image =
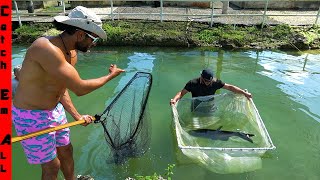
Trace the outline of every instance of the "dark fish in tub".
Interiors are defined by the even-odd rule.
[[[253,140],[249,137],[253,137],[255,135],[253,134],[249,134],[241,132],[226,131],[222,130],[221,131],[222,126],[217,129],[218,130],[204,129],[198,129],[189,131],[189,134],[193,136],[199,137],[203,137],[208,138],[215,140],[220,140],[225,141],[229,140],[230,137],[235,136],[239,137],[243,139],[252,143],[253,143]]]

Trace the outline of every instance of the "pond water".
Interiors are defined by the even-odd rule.
[[[77,174],[91,174],[96,180],[111,179],[124,179],[137,174],[141,175],[164,174],[168,164],[175,164],[172,178],[180,180],[233,179],[249,179],[253,180],[266,179],[302,179],[315,180],[320,179],[320,110],[319,106],[320,98],[320,52],[314,52],[248,51],[233,51],[175,48],[165,48],[106,47],[94,49],[90,54],[80,54],[78,63],[76,67],[83,79],[99,77],[107,73],[107,67],[112,63],[127,71],[101,88],[83,97],[77,97],[71,93],[72,98],[75,105],[80,113],[93,115],[102,112],[110,100],[118,93],[137,71],[151,72],[153,76],[153,84],[148,103],[148,107],[151,118],[151,138],[150,149],[141,157],[131,158],[124,165],[119,165],[107,163],[104,157],[108,154],[101,124],[93,124],[87,127],[77,126],[71,128],[71,137],[74,148],[75,169]],[[199,164],[188,159],[183,155],[178,147],[173,128],[172,113],[168,102],[191,78],[198,77],[202,68],[210,68],[214,70],[217,77],[227,83],[236,85],[250,92],[276,148],[276,150],[268,151],[262,158],[262,168],[252,172],[237,174],[218,174],[210,171]],[[18,142],[13,145],[13,179],[40,179],[41,173],[40,166],[28,165],[21,146]],[[12,51],[13,65],[21,64],[27,47],[14,46]],[[58,179],[63,179],[61,172]],[[71,116],[67,115],[71,123]],[[225,92],[222,89],[219,93]]]

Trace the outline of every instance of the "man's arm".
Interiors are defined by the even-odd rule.
[[[63,106],[66,111],[76,120],[77,120],[81,119],[81,115],[78,112],[74,106],[73,102],[72,101],[68,92],[68,90],[65,90],[65,91],[63,95],[60,99],[60,102]]]
[[[88,115],[80,115],[77,110],[74,106],[74,105],[71,99],[67,89],[66,89],[64,93],[60,99],[60,103],[62,104],[64,108],[75,120],[79,120],[81,119],[85,120],[86,124],[83,125],[85,126],[90,123],[94,120],[92,116]]]
[[[170,104],[173,105],[179,100],[187,93],[189,92],[185,89],[184,89],[180,91],[175,95],[175,97],[174,98],[170,100]]]
[[[224,84],[223,88],[233,92],[235,93],[242,94],[249,99],[253,97],[252,96],[251,93],[247,92],[236,86],[229,84],[225,83],[225,86]]]
[[[29,48],[28,52],[32,55],[32,59],[40,63],[41,67],[49,74],[57,79],[60,83],[65,85],[69,89],[79,96],[85,95],[102,86],[112,79],[117,76],[125,70],[120,69],[115,65],[111,65],[109,68],[109,74],[106,75],[99,78],[85,80],[81,79],[77,71],[72,65],[68,63],[61,52],[59,48],[55,47],[44,38],[40,38]],[[33,53],[35,51],[38,53]]]

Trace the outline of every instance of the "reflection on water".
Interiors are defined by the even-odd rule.
[[[119,84],[116,88],[115,92],[119,92],[129,80],[133,77],[135,73],[139,71],[144,72],[151,73],[154,66],[153,62],[155,59],[155,57],[154,56],[147,53],[140,53],[134,52],[133,55],[129,56],[128,59],[128,63],[125,69],[124,67],[125,72],[126,71],[125,75],[121,77],[118,84]]]
[[[13,69],[14,67],[22,64],[26,51],[26,48],[22,47],[12,47],[12,52],[15,52],[12,55],[12,65],[11,69],[12,73],[12,78],[13,76]]]
[[[265,51],[259,54],[259,64],[265,68],[258,73],[269,77],[281,83],[276,86],[292,98],[291,99],[302,104],[306,106],[310,112],[306,114],[313,116],[312,117],[320,123],[320,113],[319,108],[317,104],[320,102],[320,89],[314,87],[320,87],[320,62],[319,55],[311,55],[313,54],[299,56],[287,55],[286,54],[268,51]],[[253,53],[249,56],[254,57],[256,53]],[[300,108],[305,112],[307,111]]]

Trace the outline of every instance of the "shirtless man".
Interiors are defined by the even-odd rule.
[[[108,74],[99,78],[85,80],[81,79],[77,71],[74,67],[77,61],[77,50],[86,52],[93,46],[94,46],[99,38],[106,39],[106,34],[102,28],[102,23],[99,17],[85,7],[78,6],[71,11],[68,16],[54,16],[56,28],[64,32],[57,36],[38,38],[28,49],[25,56],[20,73],[19,85],[13,102],[12,113],[12,117],[15,128],[18,135],[22,135],[67,123],[67,121],[64,109],[76,120],[84,119],[87,125],[93,121],[93,117],[89,115],[80,115],[74,106],[68,93],[68,88],[78,96],[87,94],[102,86],[115,77],[125,71],[114,65],[110,65]],[[71,180],[75,179],[74,171],[73,148],[69,138],[69,128],[25,140],[21,143],[30,164],[41,164],[42,172],[42,180],[56,180],[60,168],[66,180]]]

